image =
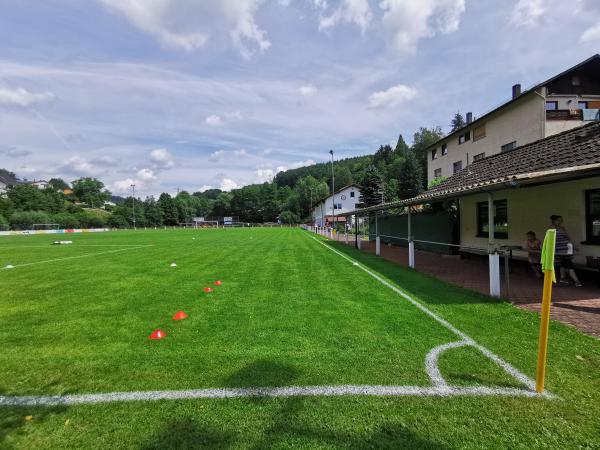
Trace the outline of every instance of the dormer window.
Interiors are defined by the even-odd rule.
[[[471,137],[470,132],[471,131],[467,131],[459,136],[458,144],[462,144],[470,140]]]

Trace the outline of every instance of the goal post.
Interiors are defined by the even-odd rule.
[[[56,223],[35,223],[37,224],[32,224],[32,230],[57,230],[61,228],[61,225]]]

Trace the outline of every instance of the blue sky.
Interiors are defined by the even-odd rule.
[[[81,176],[98,176],[115,193],[124,194],[133,182],[142,195],[217,187],[226,189],[271,179],[276,171],[326,160],[332,148],[338,158],[371,153],[381,144],[394,143],[401,132],[408,142],[419,126],[447,128],[453,113],[472,111],[476,117],[509,98],[511,86],[519,81],[526,88],[559,72],[600,51],[600,5],[594,0],[376,0],[46,0],[42,1],[0,0],[0,165],[30,179],[62,177],[69,181]]]

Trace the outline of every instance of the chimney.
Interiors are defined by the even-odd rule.
[[[471,123],[473,121],[473,117],[472,112],[467,112],[466,115],[466,123],[467,125]]]
[[[521,84],[516,84],[512,86],[512,99],[514,99],[521,95]]]

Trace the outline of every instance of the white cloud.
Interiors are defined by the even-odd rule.
[[[315,165],[315,161],[312,159],[307,159],[309,160],[294,162],[286,165],[282,165],[278,166],[274,172],[274,174],[292,169],[294,169],[311,165]]]
[[[413,99],[417,95],[417,91],[415,88],[401,84],[400,84],[383,91],[378,91],[369,96],[369,107],[373,109],[394,108],[404,103]]]
[[[223,120],[220,116],[212,114],[212,115],[207,116],[205,119],[205,123],[210,126],[215,127],[223,125]]]
[[[304,85],[299,88],[299,92],[301,96],[308,97],[313,95],[317,93],[317,89],[314,85],[310,84],[306,85]]]
[[[55,171],[60,172],[64,172],[78,176],[98,176],[105,172],[94,164],[78,155],[75,155],[71,157]]]
[[[99,157],[92,160],[93,164],[111,167],[115,167],[119,165],[121,161],[117,158],[109,155],[104,155]]]
[[[272,181],[275,175],[275,173],[273,169],[267,168],[260,168],[255,171],[256,177],[255,182],[257,183],[261,183],[268,182]]]
[[[313,0],[313,5],[318,9],[326,9],[328,6],[327,0]]]
[[[198,190],[200,193],[204,192],[208,190],[214,189],[214,186],[210,185],[202,185]]]
[[[257,24],[254,15],[265,0],[230,0],[208,1],[173,0],[99,0],[110,10],[124,15],[134,26],[156,38],[164,45],[190,52],[205,46],[210,39],[216,36],[226,37],[243,57],[248,58],[258,51],[263,52],[271,46],[264,32]]]
[[[227,112],[223,114],[223,117],[228,120],[241,120],[244,118],[243,117],[240,111],[233,111],[231,112]]]
[[[425,38],[432,37],[437,33],[447,34],[456,31],[460,24],[461,17],[465,10],[465,0],[382,0],[380,6],[384,13],[382,21],[384,29],[393,48],[400,53],[414,53],[419,40]]]
[[[143,168],[138,171],[136,175],[138,179],[145,183],[152,182],[156,181],[157,179],[156,175],[154,173],[151,169],[147,168]]]
[[[362,32],[366,31],[373,17],[368,1],[369,0],[342,0],[338,8],[328,16],[324,16],[320,18],[319,26],[319,30],[324,30],[336,26],[339,22],[354,23],[360,28]],[[326,6],[326,2],[321,2],[315,1],[315,5],[319,8]]]
[[[597,25],[592,27],[591,27],[584,31],[584,32],[581,36],[581,41],[584,42],[592,42],[596,41],[600,44],[600,24]]]
[[[223,178],[221,179],[220,188],[221,190],[227,192],[236,189],[240,187],[234,180],[227,178]]]
[[[173,155],[169,153],[165,148],[161,148],[151,151],[150,155],[150,159],[154,164],[156,168],[163,169],[167,169],[172,168],[175,164],[174,160]]]
[[[519,0],[513,8],[510,21],[515,25],[519,27],[524,27],[531,28],[538,24],[540,20],[546,11],[544,4],[546,0]]]
[[[244,149],[238,149],[240,150],[235,150],[232,152],[234,156],[239,157],[243,157],[247,155],[247,151]]]
[[[12,89],[0,88],[0,106],[15,106],[28,107],[40,103],[52,101],[57,97],[52,92],[39,93],[32,93],[23,88]]]
[[[225,155],[225,151],[223,150],[218,150],[214,152],[208,157],[208,160],[211,162],[218,162],[221,158],[221,157]]]

